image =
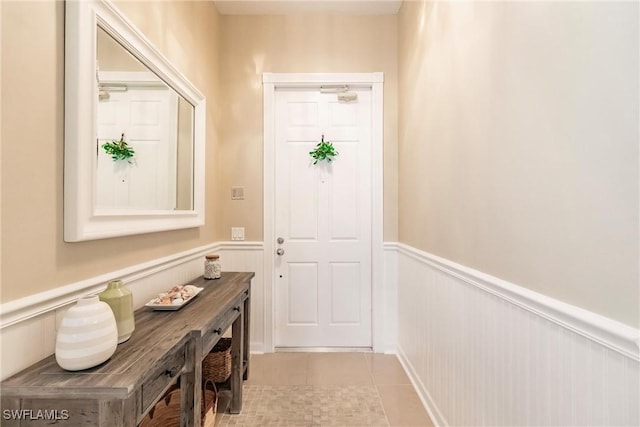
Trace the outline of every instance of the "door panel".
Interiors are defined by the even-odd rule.
[[[330,263],[331,295],[331,325],[348,324],[357,324],[361,321],[359,309],[354,309],[353,302],[361,300],[360,295],[360,271],[361,267],[360,263],[338,263],[334,262]]]
[[[318,325],[318,308],[317,304],[318,284],[318,263],[308,263],[289,263],[289,297],[296,304],[288,304],[289,309],[288,326],[299,325]]]
[[[371,89],[357,89],[358,101],[345,103],[338,102],[336,94],[320,93],[318,89],[277,89],[276,94],[276,153],[275,176],[276,236],[284,238],[284,243],[277,246],[285,252],[276,258],[275,307],[275,347],[371,347]],[[334,145],[339,154],[332,163],[322,162],[314,165],[309,154],[323,136]]]
[[[360,173],[358,162],[358,149],[357,142],[351,142],[347,143],[343,142],[335,145],[340,158],[341,168],[332,168],[332,176],[329,193],[329,223],[330,238],[332,241],[341,240],[357,240],[359,229],[358,223],[359,191],[360,191],[358,177]]]
[[[317,179],[316,175],[312,173],[308,173],[308,164],[309,151],[312,149],[310,143],[292,141],[287,145],[289,164],[289,176],[288,183],[289,187],[288,200],[284,201],[289,207],[289,240],[318,240],[318,189],[315,184]]]

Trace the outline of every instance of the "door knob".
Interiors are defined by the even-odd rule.
[[[276,254],[279,256],[285,255],[283,254],[285,253],[284,249],[280,248],[279,247],[276,251]]]
[[[277,238],[277,243],[279,244],[283,244],[284,242],[284,238],[280,237]]]

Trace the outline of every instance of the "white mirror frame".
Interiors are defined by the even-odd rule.
[[[106,0],[65,1],[65,136],[64,191],[64,241],[72,242],[202,226],[204,222],[205,97],[185,78],[113,4]],[[98,24],[116,40],[177,92],[194,106],[193,210],[112,210],[96,209],[96,181],[97,159],[95,148],[97,121],[96,48],[97,28]]]

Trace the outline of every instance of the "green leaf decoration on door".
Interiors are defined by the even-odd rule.
[[[314,165],[321,161],[325,160],[329,163],[333,161],[333,157],[337,156],[339,153],[335,149],[331,142],[327,141],[324,141],[324,135],[322,135],[321,140],[316,146],[314,150],[309,152],[310,156],[314,159]]]
[[[124,140],[124,133],[122,133],[120,140],[113,140],[109,142],[104,143],[102,146],[106,153],[111,156],[112,160],[116,161],[121,160],[126,160],[132,165],[132,158],[135,154],[135,150]]]

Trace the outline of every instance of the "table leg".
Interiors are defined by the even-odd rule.
[[[242,408],[242,391],[243,359],[242,361],[244,342],[243,332],[244,326],[244,306],[240,306],[240,314],[234,321],[232,325],[232,334],[231,357],[232,368],[230,384],[232,395],[230,405],[229,412],[233,414],[239,414]]]
[[[250,286],[247,292],[247,297],[244,302],[244,318],[243,327],[244,331],[243,350],[243,360],[246,365],[246,368],[243,376],[243,380],[247,380],[249,376],[250,354],[250,308],[251,290]]]
[[[181,376],[181,427],[201,427],[202,419],[201,420],[202,382],[202,373],[200,357],[202,352],[201,347],[201,341],[191,338],[186,347],[186,367],[185,372]]]

